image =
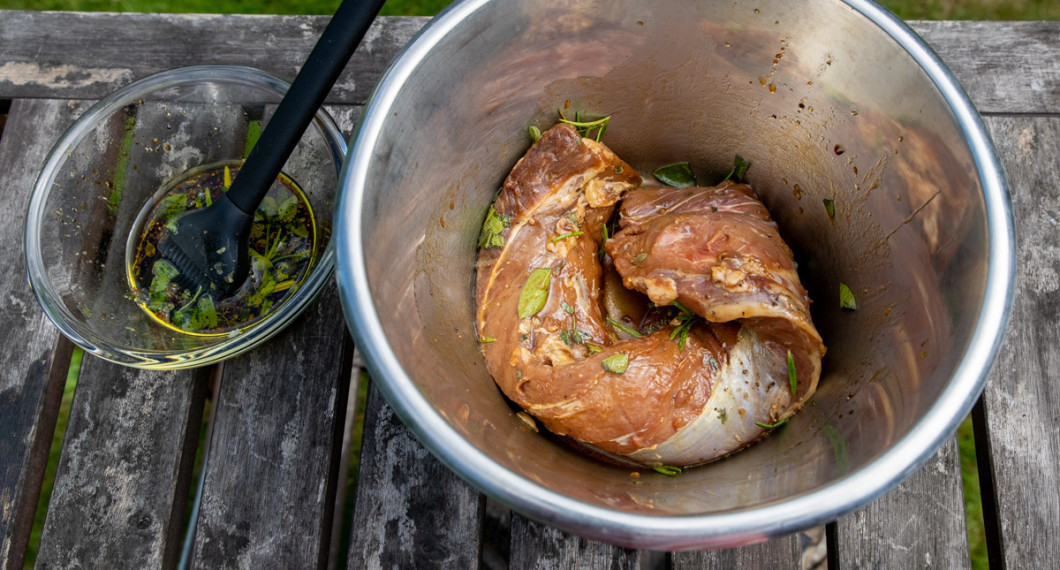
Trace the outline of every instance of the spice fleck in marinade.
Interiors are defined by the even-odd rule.
[[[206,291],[185,289],[174,281],[179,272],[175,266],[158,255],[157,244],[170,232],[175,230],[177,218],[185,211],[207,207],[230,186],[239,169],[239,162],[197,169],[171,186],[149,214],[129,269],[133,290],[131,298],[161,323],[190,334],[226,334],[249,327],[276,310],[295,293],[319,257],[317,229],[312,211],[304,194],[294,181],[282,174],[275,181],[255,213],[249,244],[251,271],[244,285],[230,297],[217,299]]]

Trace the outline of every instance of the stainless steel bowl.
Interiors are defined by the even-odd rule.
[[[344,168],[337,224],[337,263],[343,302],[352,331],[384,395],[426,446],[467,481],[516,510],[574,533],[627,546],[672,549],[730,546],[790,532],[834,519],[877,498],[921,466],[955,430],[978,396],[1008,320],[1014,280],[1014,232],[1005,179],[984,126],[964,92],[933,52],[897,18],[868,1],[757,2],[600,0],[471,0],[457,3],[429,24],[392,64],[367,107]],[[815,320],[829,348],[818,394],[792,421],[752,448],[673,478],[646,474],[634,481],[628,468],[609,465],[526,428],[496,388],[482,361],[473,322],[472,289],[478,232],[493,194],[529,143],[527,126],[548,127],[567,104],[572,109],[613,116],[603,141],[642,172],[678,160],[690,160],[703,180],[721,179],[738,152],[753,163],[748,175],[791,243],[812,299]],[[857,311],[840,310],[839,283],[847,284],[857,296]]]

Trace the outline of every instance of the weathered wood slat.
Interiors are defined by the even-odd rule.
[[[317,568],[327,563],[333,506],[348,389],[352,352],[334,284],[329,284],[317,299],[295,322],[259,349],[225,362],[220,386],[206,465],[206,476],[192,554],[193,566],[201,568]]]
[[[510,568],[541,570],[584,569],[608,568],[626,570],[648,570],[665,568],[665,553],[623,548],[578,537],[514,513],[511,520]]]
[[[801,549],[799,535],[794,534],[761,543],[737,548],[711,551],[683,552],[673,554],[673,570],[690,570],[707,569],[730,570],[751,570],[763,568],[778,570],[784,569],[799,570],[801,566]]]
[[[179,558],[190,477],[198,439],[208,370],[170,372],[146,371],[117,365],[86,355],[76,389],[37,560],[38,567],[93,567],[105,560],[108,566],[128,568],[174,567]]]
[[[861,510],[841,518],[829,528],[829,562],[842,568],[969,568],[971,564],[967,536],[960,471],[960,459],[955,438],[950,438],[927,464],[899,486]]]
[[[1060,152],[1060,116],[1045,117],[991,117],[986,121],[1005,167],[1011,187],[1018,242],[1017,285],[1012,321],[984,394],[986,425],[976,432],[981,479],[988,486],[984,507],[988,531],[995,516],[999,535],[987,538],[992,547],[991,559],[1012,568],[1060,568],[1060,500],[1060,432],[1060,382],[1056,382],[1060,364],[1060,210],[1060,173],[1057,169]]]
[[[41,97],[97,98],[132,80],[165,69],[194,64],[235,64],[256,66],[291,80],[326,23],[327,16],[181,15],[71,13],[38,13],[6,11],[0,21],[0,52],[5,54],[0,70],[0,98]],[[909,24],[943,57],[983,113],[1060,112],[1060,74],[1053,68],[1037,64],[1060,57],[1060,33],[1049,22],[980,22],[958,21],[936,22],[914,21]],[[383,17],[379,19],[332,92],[330,101],[337,103],[363,103],[383,68],[428,18]]]
[[[988,523],[997,516],[992,556],[1009,567],[1056,567],[1060,561],[1060,478],[1055,467],[1060,460],[1060,391],[1050,374],[1060,367],[1060,231],[1060,177],[1055,170],[1060,148],[1060,118],[1040,115],[1060,113],[1060,74],[1057,67],[1060,28],[1050,22],[912,22],[913,26],[942,56],[984,114],[1039,114],[1035,116],[987,118],[1012,182],[1020,242],[1019,286],[1012,327],[984,397],[980,461],[988,494]],[[332,288],[306,316],[259,351],[227,363],[195,554],[198,566],[314,567],[326,558],[331,496],[339,476],[334,467],[342,421],[345,350],[340,313]],[[0,98],[97,97],[150,72],[193,63],[243,63],[291,79],[328,18],[288,17],[0,12]],[[15,197],[0,222],[0,311],[4,357],[0,386],[0,568],[20,568],[70,349],[40,313],[24,279],[19,255],[22,207],[43,156],[78,109],[68,102],[15,100],[0,140],[0,169]],[[82,451],[88,439],[105,439],[122,424],[89,421],[109,408],[119,417],[150,397],[169,406],[165,416],[181,416],[180,402],[195,408],[187,387],[164,386],[150,373],[130,372],[127,394],[119,397],[106,379],[124,374],[89,358],[68,437],[80,450],[65,452],[41,561],[106,552],[131,563],[172,560],[180,473],[184,474],[188,432],[166,434],[168,443],[151,447],[157,464],[121,465],[122,455],[140,458],[131,448],[107,460]],[[483,499],[425,451],[373,390],[349,560],[351,568],[434,564],[447,567],[474,567],[478,565]],[[832,527],[833,561],[840,566],[968,566],[953,441],[911,479],[866,509],[843,518]],[[577,566],[600,562],[623,567],[650,567],[653,553],[630,552],[579,539],[513,516],[511,567]],[[381,18],[339,82],[330,100],[336,103],[362,103],[384,66],[426,19]],[[671,555],[673,567],[777,567],[798,559],[795,536],[739,549]],[[73,535],[87,523],[130,544],[103,543],[88,532],[76,550],[61,552],[61,537]],[[144,500],[138,509],[118,501],[105,508],[84,502],[94,488],[118,496],[127,491]],[[165,481],[162,500],[143,487],[156,476]],[[144,426],[140,438],[163,437]]]
[[[485,501],[482,495],[467,485],[425,449],[402,423],[374,386],[370,386],[365,415],[364,432],[348,563],[348,568],[451,568],[470,569],[479,567]]]
[[[1045,63],[1060,60],[1060,29],[1052,22],[925,21],[917,21],[909,23],[936,51],[968,93],[981,113],[1060,113],[1060,68]]]
[[[100,98],[120,86],[161,70],[191,65],[224,64],[255,66],[286,80],[292,80],[328,21],[328,16],[286,16],[46,12],[0,11],[0,97]],[[327,99],[332,103],[363,104],[387,64],[428,19],[423,17],[377,18]]]
[[[0,208],[0,306],[0,346],[5,347],[0,353],[0,568],[21,568],[50,446],[73,344],[63,339],[41,311],[26,281],[21,252],[24,211],[37,172],[53,142],[81,110],[79,106],[53,101],[16,101],[11,106],[0,140],[0,171],[3,175],[5,208]]]

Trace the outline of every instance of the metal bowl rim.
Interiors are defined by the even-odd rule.
[[[982,392],[991,364],[999,348],[1010,317],[1015,281],[1015,232],[1008,189],[1000,161],[978,112],[950,70],[910,27],[878,5],[868,0],[842,0],[894,39],[930,77],[955,114],[974,157],[986,205],[990,255],[985,294],[974,333],[959,366],[933,406],[911,431],[866,465],[812,492],[768,504],[723,513],[672,516],[628,513],[594,505],[562,495],[506,469],[463,438],[424,397],[388,345],[379,317],[374,308],[364,260],[361,221],[364,184],[373,148],[401,88],[427,54],[464,20],[491,0],[468,0],[452,5],[428,23],[396,57],[375,88],[351,141],[351,149],[341,175],[336,221],[337,278],[348,325],[378,387],[397,414],[433,454],[470,484],[513,509],[561,528],[598,539],[642,548],[677,549],[737,544],[777,536],[833,520],[876,499],[924,465],[954,431]]]

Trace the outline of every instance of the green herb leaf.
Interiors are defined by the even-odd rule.
[[[152,267],[153,278],[148,290],[152,293],[163,292],[169,284],[181,272],[171,263],[163,258],[154,263]]]
[[[560,332],[560,337],[563,342],[569,346],[576,344],[581,344],[592,338],[587,332],[571,329],[573,330],[565,330]]]
[[[641,338],[641,333],[625,324],[610,318],[606,318],[607,322],[613,326],[621,331],[634,338]]]
[[[570,314],[574,314],[575,310],[574,307],[565,301],[561,301],[560,305],[561,307],[566,313]]]
[[[700,317],[679,302],[675,301],[670,303],[682,313],[677,317],[678,325],[669,336],[670,340],[677,338],[679,339],[679,350],[683,350],[686,344],[691,329],[695,322]],[[713,363],[717,362],[712,359]]]
[[[524,285],[518,303],[517,311],[520,319],[528,318],[538,313],[544,306],[548,298],[551,272],[551,268],[537,268],[532,271]]]
[[[628,369],[629,358],[627,354],[623,353],[616,353],[600,361],[601,362],[603,369],[609,372],[618,374],[622,374]]]
[[[694,319],[688,319],[683,321],[680,325],[673,330],[669,336],[670,340],[678,337],[679,351],[684,350],[690,330],[694,322]]]
[[[293,221],[297,213],[297,207],[299,203],[299,198],[295,195],[291,195],[278,205],[277,212],[277,218],[285,224]]]
[[[574,237],[582,235],[584,233],[581,231],[570,231],[572,232],[567,232],[556,236],[550,239],[550,242],[554,243],[570,237]]]
[[[266,196],[261,202],[256,212],[261,214],[266,219],[271,219],[276,217],[279,207],[275,199],[271,196]]]
[[[267,297],[274,292],[277,284],[276,280],[270,272],[266,272],[262,278],[262,282],[258,289],[244,300],[245,304],[250,307],[261,307],[262,314],[266,308]]]
[[[637,264],[639,264],[643,262],[648,258],[648,254],[644,252],[642,252],[633,258],[632,263]]]
[[[772,424],[768,424],[760,422],[755,422],[755,426],[756,425],[765,429],[774,429],[783,425],[789,420],[785,419]]]
[[[717,418],[721,424],[725,424],[727,420],[727,409],[725,408],[719,409],[721,410],[716,409],[717,413]]]
[[[200,296],[203,289],[199,288],[189,302],[173,313],[170,320],[175,325],[184,330],[203,330],[217,327],[218,317],[212,299],[208,296]]]
[[[697,182],[690,166],[689,162],[680,162],[662,166],[653,171],[653,176],[661,182],[675,188],[683,188],[695,186]]]
[[[497,339],[493,337],[483,336],[479,338],[479,342],[484,344],[486,343],[490,343],[495,342],[498,340]]]
[[[652,468],[657,472],[664,475],[671,477],[675,477],[681,473],[682,473],[682,469],[680,467],[665,465],[653,465]]]
[[[528,127],[528,132],[530,136],[534,143],[538,142],[542,136],[542,131],[537,127],[532,125]]]
[[[602,351],[602,347],[589,343],[585,343],[590,355],[598,353]]]
[[[787,367],[789,383],[792,396],[795,396],[797,391],[797,383],[795,362],[792,353],[789,349],[787,352]]]
[[[826,197],[823,201],[825,209],[827,214],[830,219],[835,219],[835,210],[834,201]]]
[[[847,310],[857,310],[857,301],[851,289],[845,283],[839,283],[839,292],[840,308]]]
[[[502,233],[510,224],[510,217],[498,213],[491,204],[488,210],[486,219],[483,224],[478,243],[478,248],[498,248],[503,247],[505,243],[505,239]]]
[[[211,297],[207,296],[199,297],[195,309],[193,320],[196,329],[201,330],[216,328],[218,325],[218,317],[215,306]]]
[[[734,160],[734,164],[733,168],[724,180],[734,180],[738,182],[742,182],[751,164],[750,162],[745,160],[741,155],[736,154]]]
[[[171,222],[176,220],[187,208],[187,199],[184,194],[175,194],[167,197],[162,201],[159,216],[159,220],[163,223],[168,225]]]
[[[588,121],[582,121],[579,113],[576,113],[574,120],[569,120],[564,116],[562,111],[559,111],[560,117],[559,122],[569,124],[575,127],[576,132],[582,137],[593,138],[599,143],[605,133],[611,116],[606,116],[599,119]],[[595,129],[596,135],[591,134]]]

